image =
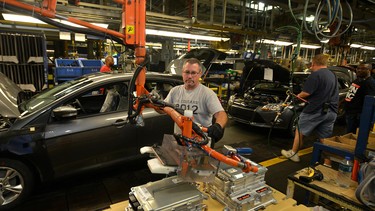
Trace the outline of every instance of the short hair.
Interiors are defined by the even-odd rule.
[[[320,66],[327,66],[328,64],[329,55],[325,54],[319,54],[315,56],[312,59],[312,61],[315,65]]]
[[[372,70],[372,64],[364,62],[360,62],[358,66],[357,67],[358,69],[361,65],[361,67],[367,69],[368,70]]]
[[[114,65],[114,58],[111,56],[107,56],[105,59],[105,63],[107,63],[111,66]]]
[[[187,63],[192,64],[198,64],[200,69],[199,71],[202,72],[202,70],[203,70],[201,61],[195,58],[190,58],[186,60],[185,60],[183,64],[183,69]]]

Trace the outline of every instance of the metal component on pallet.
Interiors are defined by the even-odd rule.
[[[147,184],[131,188],[131,192],[129,194],[129,206],[125,209],[128,211],[136,210],[153,211],[170,211],[179,210],[200,211],[205,210],[206,206],[203,202],[204,199],[207,199],[207,196],[200,192],[195,184],[183,181],[177,176],[173,176],[158,181],[152,182],[147,183]]]
[[[238,211],[257,210],[265,207],[276,202],[272,194],[272,191],[270,187],[266,185],[265,179],[265,174],[268,169],[253,162],[252,161],[252,165],[259,167],[257,173],[251,172],[247,173],[240,171],[240,170],[224,164],[220,165],[214,181],[214,182],[208,184],[208,192],[211,196],[213,198],[217,200],[226,206],[226,209],[231,210]]]

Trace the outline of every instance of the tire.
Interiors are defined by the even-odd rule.
[[[0,210],[9,210],[13,208],[19,204],[23,202],[23,200],[27,198],[33,189],[34,185],[34,178],[32,173],[29,168],[20,161],[2,158],[0,158]]]

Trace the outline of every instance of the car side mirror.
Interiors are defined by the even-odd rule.
[[[71,106],[67,105],[63,106],[61,106],[54,109],[53,108],[52,114],[53,112],[53,117],[57,119],[71,119],[76,117],[78,113],[77,109]]]

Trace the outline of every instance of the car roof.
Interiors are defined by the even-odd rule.
[[[111,80],[122,80],[126,79],[129,80],[133,77],[134,73],[130,72],[124,73],[108,73],[96,72],[98,73],[94,73],[81,76],[83,77],[93,81],[94,82],[104,81]],[[182,76],[170,74],[155,72],[147,72],[146,75],[146,81],[147,79],[147,78],[152,79],[156,79],[158,78],[163,79],[177,80],[181,80],[182,82]]]

